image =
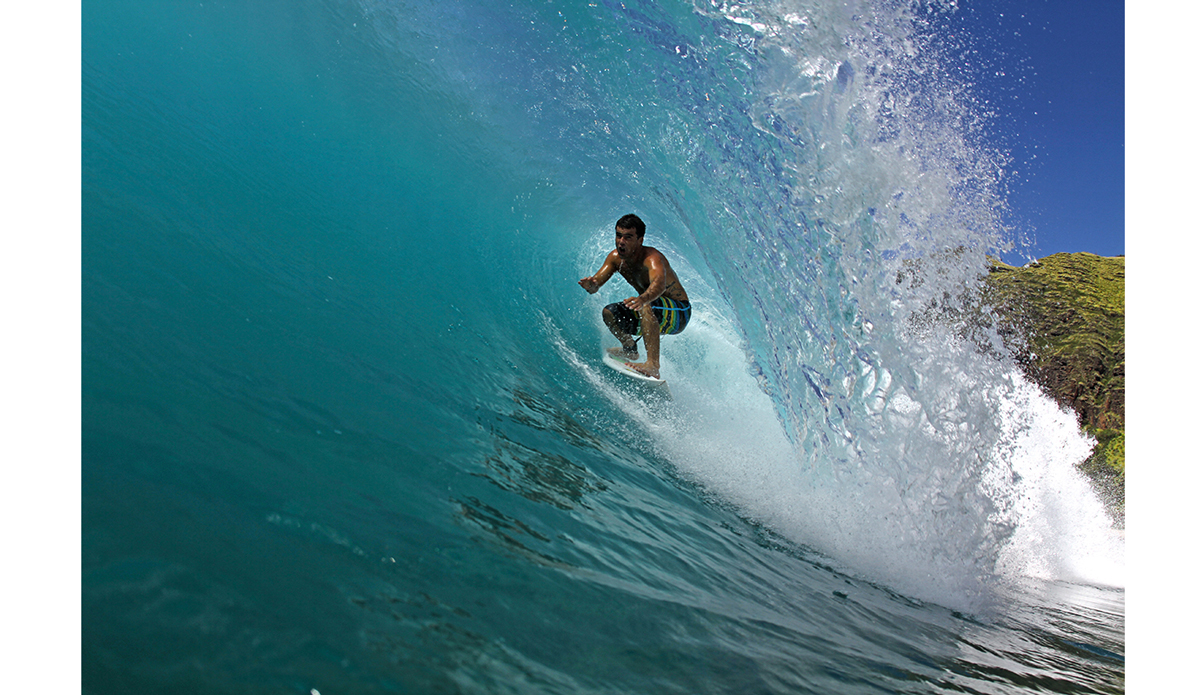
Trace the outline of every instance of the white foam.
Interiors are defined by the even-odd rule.
[[[999,418],[1002,430],[990,464],[977,474],[955,470],[953,460],[920,461],[928,466],[903,479],[903,467],[872,469],[871,461],[829,477],[802,465],[799,453],[786,435],[774,403],[763,392],[733,331],[716,306],[698,313],[684,335],[669,338],[670,361],[663,361],[675,399],[670,411],[655,410],[610,387],[605,393],[652,437],[659,451],[682,474],[793,541],[818,549],[845,568],[919,598],[960,606],[970,606],[994,579],[1023,576],[1123,586],[1123,540],[1112,528],[1099,499],[1075,466],[1089,455],[1092,441],[1080,433],[1072,415],[1059,408],[1018,374],[1011,374],[1011,390],[996,390],[990,405]],[[913,503],[939,491],[940,480],[950,489],[962,474],[997,506],[992,517],[961,515],[962,500],[947,500],[945,514]],[[925,437],[940,436],[920,416],[922,404],[898,392],[888,404],[888,415],[902,416]],[[1006,523],[1015,528],[1007,542],[991,542]]]
[[[1090,455],[1094,441],[1080,432],[1073,414],[1065,411],[1021,376],[1013,375],[1017,386],[1012,397],[1001,403],[1007,437],[1012,443],[1011,468],[1019,477],[1012,485],[1016,528],[1000,557],[999,567],[1004,573],[1053,580],[1058,579],[1124,587],[1124,535],[1114,529],[1102,502],[1076,466]]]

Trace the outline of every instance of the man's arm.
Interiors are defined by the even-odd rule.
[[[584,278],[577,283],[586,290],[589,294],[594,294],[609,280],[619,267],[620,258],[614,249],[606,258],[602,266],[593,276]]]
[[[640,309],[644,306],[648,306],[662,294],[666,286],[667,268],[668,268],[666,258],[658,251],[652,253],[648,253],[644,261],[650,277],[650,283],[647,289],[638,296],[628,298],[623,302],[627,307],[635,311]]]

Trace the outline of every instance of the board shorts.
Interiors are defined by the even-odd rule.
[[[658,321],[661,335],[672,335],[681,333],[689,322],[691,313],[690,302],[659,297],[651,303],[651,307]],[[604,307],[615,317],[615,323],[621,330],[630,335],[641,335],[640,318],[639,313],[626,307],[623,303],[614,303]]]

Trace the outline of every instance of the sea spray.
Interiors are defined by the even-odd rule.
[[[1000,405],[1008,441],[1012,444],[1012,485],[1015,531],[1001,554],[999,564],[1005,576],[1074,581],[1117,587],[1124,587],[1124,566],[1123,537],[1114,529],[1105,508],[1088,481],[1074,464],[1090,456],[1094,442],[1080,434],[1076,415],[1065,410],[1020,375],[1013,373],[1014,393]]]

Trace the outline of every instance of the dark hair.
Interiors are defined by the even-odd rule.
[[[617,221],[615,227],[623,229],[634,229],[638,237],[644,237],[646,227],[644,222],[635,214],[626,214]]]

